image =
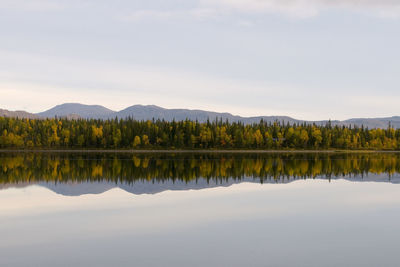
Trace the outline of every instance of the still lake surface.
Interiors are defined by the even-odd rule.
[[[56,153],[0,153],[0,266],[275,266],[399,266],[400,228],[400,153],[366,153],[354,154],[325,153],[223,154],[203,154]]]

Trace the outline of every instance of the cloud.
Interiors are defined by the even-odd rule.
[[[276,115],[285,114],[306,118],[312,118],[307,111],[300,113],[299,100],[307,94],[307,90],[298,85],[269,83],[271,82],[241,80],[216,77],[212,75],[178,69],[168,69],[151,66],[124,64],[116,62],[99,62],[57,57],[57,58],[0,51],[1,62],[0,66],[0,107],[12,110],[21,109],[33,112],[38,112],[64,102],[80,102],[88,104],[101,104],[113,109],[118,110],[134,104],[153,104],[169,108],[184,108],[203,109],[237,114],[247,116],[266,114]],[[319,108],[314,103],[313,107]]]
[[[154,20],[154,19],[158,20],[163,19],[168,19],[177,15],[178,15],[177,12],[172,11],[168,11],[148,10],[138,10],[133,12],[128,15],[122,16],[121,19],[127,21],[139,21],[151,19]]]
[[[184,108],[201,109],[232,113],[245,116],[266,115],[288,115],[296,118],[313,120],[326,119],[346,119],[350,117],[385,117],[398,113],[398,94],[382,95],[378,92],[365,92],[362,96],[352,88],[323,88],[303,85],[295,83],[277,83],[265,81],[253,81],[222,77],[179,69],[163,68],[154,66],[136,65],[130,63],[93,61],[79,59],[17,53],[0,50],[0,107],[11,110],[19,109],[38,112],[64,102],[79,102],[87,104],[100,104],[115,110],[119,110],[134,104],[153,104],[169,108]],[[329,105],[325,104],[329,97]]]
[[[213,8],[205,8],[199,7],[201,8],[182,9],[180,10],[178,9],[164,10],[148,9],[136,10],[132,12],[127,15],[124,15],[119,17],[120,20],[133,22],[158,20],[181,19],[186,19],[191,18],[200,19],[212,18],[221,15],[222,11],[218,11],[217,9]]]
[[[283,13],[294,16],[305,17],[314,15],[318,12],[314,6],[306,5],[305,6],[304,1],[288,0],[201,0],[201,5],[209,7],[213,7],[219,10],[227,9],[232,12],[243,13],[256,13],[260,14],[265,13]]]
[[[241,101],[243,91],[256,95],[279,92],[283,95],[287,90],[278,86],[267,86],[249,82],[215,78],[202,74],[178,70],[165,69],[156,67],[128,65],[120,64],[82,61],[78,60],[37,56],[25,54],[2,52],[0,49],[0,55],[4,62],[0,66],[0,107],[10,109],[22,109],[26,106],[31,106],[30,111],[38,111],[58,103],[69,102],[101,103],[115,109],[120,109],[136,103],[149,104],[155,104],[167,107],[182,107],[203,108],[220,111],[229,110],[231,104],[221,105],[228,94],[233,101]],[[246,104],[242,109],[248,111]],[[8,65],[7,71],[2,66]]]
[[[390,18],[400,18],[400,0],[195,0],[185,8],[180,8],[177,4],[175,0],[168,0],[166,5],[162,5],[167,9],[145,8],[139,8],[118,18],[122,20],[135,22],[139,21],[152,20],[189,19],[187,18],[204,19],[213,19],[235,14],[263,15],[264,14],[279,14],[291,17],[300,18],[305,18],[317,16],[321,12],[334,9],[345,10],[363,13],[379,17]],[[31,11],[50,11],[64,9],[68,7],[76,7],[80,8],[85,7],[97,8],[104,7],[104,4],[91,0],[82,1],[76,0],[67,1],[63,0],[0,0],[0,9]],[[131,5],[123,1],[128,11]]]
[[[210,8],[212,7],[218,10],[224,9],[239,13],[256,13],[260,14],[267,13],[278,13],[290,16],[299,17],[309,17],[317,15],[323,10],[332,9],[347,9],[353,11],[358,11],[370,13],[377,16],[386,17],[396,17],[400,16],[400,1],[396,0],[200,0],[201,7],[202,6]]]
[[[0,10],[2,9],[17,10],[40,11],[48,11],[62,9],[64,8],[64,5],[57,1],[43,0],[28,0],[30,1],[22,0],[1,0],[0,3]]]
[[[361,97],[350,89],[339,89],[335,90],[306,87],[298,84],[284,84],[265,81],[254,81],[216,77],[201,73],[190,72],[183,70],[140,65],[125,64],[117,62],[102,62],[68,58],[56,58],[0,51],[0,56],[3,60],[0,64],[0,108],[14,110],[19,109],[37,112],[50,108],[55,105],[66,102],[79,102],[87,104],[100,104],[115,110],[119,110],[134,104],[153,104],[169,108],[186,108],[201,109],[232,113],[245,116],[266,115],[287,115],[301,119],[346,119],[350,117],[379,116],[385,117],[396,113],[398,99],[397,95],[380,96],[376,94],[366,93]],[[342,94],[330,92],[346,92],[346,99],[343,99]],[[330,105],[325,105],[328,94]]]
[[[254,23],[250,21],[246,20],[240,20],[239,22],[238,20],[238,25],[246,27],[249,27],[254,26]]]
[[[149,20],[147,21],[160,20],[183,19],[213,19],[236,14],[251,15],[279,14],[290,17],[299,18],[307,18],[314,17],[327,10],[345,10],[353,12],[357,12],[383,18],[400,18],[400,0],[197,0],[192,7],[181,9],[172,8],[164,10],[152,9],[142,9],[136,10],[126,15],[119,17],[121,20],[135,22]],[[247,19],[247,26],[254,23]],[[238,23],[243,26],[243,23]]]

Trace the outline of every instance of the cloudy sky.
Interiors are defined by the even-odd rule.
[[[65,102],[78,102],[88,104],[100,104],[112,109],[118,110],[134,104],[153,104],[169,108],[191,108],[230,112],[241,115],[287,115],[301,119],[344,119],[352,117],[400,116],[400,0],[96,0],[0,0],[0,108],[37,112]]]

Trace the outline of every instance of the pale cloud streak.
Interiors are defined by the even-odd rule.
[[[214,8],[191,8],[193,9],[171,10],[162,10],[148,9],[136,10],[126,15],[123,15],[118,17],[120,20],[132,22],[161,20],[180,19],[192,19],[194,18],[199,20],[204,19],[214,18],[222,15],[224,13]]]
[[[267,13],[277,13],[295,17],[310,17],[318,15],[322,11],[330,9],[347,9],[351,11],[362,12],[366,12],[377,16],[386,17],[398,17],[400,14],[400,2],[396,0],[200,0],[201,5],[209,8],[212,7],[218,10],[230,10],[231,12],[244,13],[256,13],[260,14]]]
[[[78,102],[88,104],[100,104],[115,110],[120,110],[134,104],[153,104],[168,108],[182,108],[199,109],[231,113],[244,116],[273,115],[286,115],[301,119],[317,120],[330,119],[346,119],[354,116],[354,112],[360,111],[359,116],[378,116],[374,109],[369,113],[362,112],[372,106],[380,109],[381,117],[395,113],[397,108],[397,97],[389,96],[376,97],[367,94],[360,98],[359,94],[350,94],[351,90],[341,90],[347,93],[346,100],[339,94],[330,97],[328,106],[326,100],[326,93],[316,88],[307,88],[297,84],[281,84],[263,81],[254,81],[220,78],[208,74],[191,72],[177,69],[166,69],[148,66],[96,61],[92,62],[75,59],[56,58],[14,53],[5,53],[0,51],[0,56],[8,67],[7,71],[0,71],[0,107],[12,110],[20,109],[32,112],[39,112],[65,102]]]
[[[66,6],[65,5],[59,1],[41,0],[27,0],[29,1],[23,0],[1,0],[0,3],[0,10],[2,9],[17,10],[38,11],[49,11],[62,9]]]
[[[0,106],[9,109],[27,109],[24,107],[32,107],[27,110],[37,112],[50,107],[56,103],[71,102],[82,102],[90,104],[100,103],[114,109],[121,109],[134,104],[153,104],[173,108],[180,107],[204,109],[219,111],[233,110],[231,104],[224,105],[222,100],[228,96],[237,99],[241,99],[241,95],[244,90],[251,95],[271,95],[282,98],[293,89],[278,85],[215,78],[209,75],[184,71],[144,66],[82,61],[69,59],[33,56],[28,54],[8,53],[0,51],[0,55],[5,62],[10,62],[8,70],[0,71],[0,92],[2,96],[0,100]],[[242,110],[239,105],[234,108],[243,115],[256,114],[256,109],[248,109],[248,105],[243,105]],[[272,108],[263,112],[269,113],[281,112]]]
[[[238,15],[239,14],[251,16],[258,15],[260,16],[268,14],[278,14],[293,18],[308,18],[317,16],[322,12],[330,10],[346,10],[352,12],[356,12],[383,18],[400,18],[400,2],[392,0],[196,0],[192,7],[184,9],[175,8],[171,8],[163,10],[155,9],[137,9],[123,15],[117,17],[121,20],[133,22],[159,20],[188,19],[212,19]]]
[[[299,18],[307,18],[317,16],[323,11],[335,9],[345,10],[364,13],[379,17],[390,18],[396,18],[400,17],[400,1],[396,0],[194,0],[183,8],[174,0],[166,0],[165,9],[149,8],[140,5],[131,10],[128,6],[125,14],[114,14],[118,19],[127,21],[136,22],[146,20],[159,20],[182,19],[194,18],[195,19],[209,19],[239,14],[252,15],[279,14],[290,17]],[[0,9],[36,11],[48,11],[66,9],[71,7],[78,8],[82,8],[89,7],[95,10],[108,5],[91,0],[80,1],[72,0],[68,1],[62,0],[0,0]]]

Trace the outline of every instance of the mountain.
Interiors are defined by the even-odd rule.
[[[130,117],[139,120],[146,120],[159,119],[169,121],[176,120],[176,121],[189,119],[190,120],[197,120],[200,122],[205,122],[209,119],[211,121],[217,119],[227,120],[231,122],[241,122],[247,124],[258,123],[261,119],[267,122],[273,122],[278,121],[293,124],[298,124],[305,123],[310,124],[314,123],[318,125],[324,125],[328,123],[328,120],[320,121],[309,121],[299,120],[286,116],[268,116],[244,117],[233,115],[229,113],[222,113],[200,110],[178,109],[168,109],[153,105],[134,105],[120,111],[114,111],[99,105],[87,105],[76,103],[64,103],[41,113],[33,114],[22,111],[16,111],[0,110],[0,116],[10,117],[31,118],[44,118],[65,117],[71,119],[112,119],[116,117],[121,119]],[[380,118],[354,118],[342,121],[331,121],[332,126],[354,126],[372,128],[386,128],[390,125],[396,129],[400,129],[400,116]]]
[[[150,120],[154,118],[169,121],[175,120],[177,121],[189,119],[190,120],[197,120],[200,122],[205,122],[209,119],[211,121],[218,119],[227,120],[231,122],[238,122],[240,121],[248,124],[258,122],[262,119],[273,122],[276,121],[283,121],[293,123],[297,123],[301,122],[301,121],[285,116],[275,116],[253,117],[242,117],[233,115],[229,113],[222,113],[200,110],[178,109],[167,109],[163,108],[153,105],[143,106],[145,105],[134,105],[116,113],[111,116],[121,118],[125,118],[129,117],[133,118],[137,120]]]
[[[258,123],[261,119],[267,122],[273,122],[278,121],[292,124],[296,123],[297,124],[305,123],[310,124],[314,123],[318,125],[325,125],[329,122],[328,120],[318,121],[311,121],[299,120],[286,116],[267,116],[245,117],[238,116],[227,113],[222,113],[200,110],[178,109],[167,109],[153,105],[134,105],[104,118],[125,118],[129,117],[140,120],[163,119],[167,121],[171,121],[174,119],[177,121],[186,119],[193,120],[197,120],[200,122],[206,122],[208,118],[211,121],[217,119],[227,120],[231,122],[242,122],[246,124]],[[370,128],[387,128],[390,124],[395,128],[400,128],[400,116],[395,117],[379,118],[356,118],[343,121],[335,120],[330,122],[333,125],[344,126],[356,126],[360,127],[362,126]]]
[[[112,119],[116,117],[121,118],[121,119],[130,117],[137,120],[146,120],[159,119],[169,121],[176,120],[176,121],[189,119],[190,120],[197,120],[200,122],[205,122],[209,119],[211,121],[217,119],[227,120],[231,122],[238,122],[240,121],[247,124],[256,123],[263,119],[264,121],[271,122],[277,121],[293,123],[300,123],[305,121],[298,120],[285,116],[274,116],[246,117],[236,116],[229,113],[222,113],[200,110],[178,109],[168,109],[152,105],[134,105],[123,110],[116,112],[99,105],[86,105],[75,103],[66,103],[55,107],[44,112],[38,113],[37,115],[42,118],[65,117],[73,119],[81,118],[88,119]]]
[[[386,128],[390,125],[389,124],[393,127],[397,129],[400,128],[400,116],[392,116],[394,117],[382,118],[357,118],[346,120],[340,123],[343,125],[349,126],[350,125],[356,125],[360,126],[361,125],[368,126],[368,128]]]
[[[87,105],[76,103],[66,103],[64,104],[58,105],[46,111],[37,114],[39,117],[44,118],[63,117],[67,117],[72,119],[81,118],[88,119],[92,119],[105,118],[116,112],[99,105]]]
[[[39,117],[38,116],[34,114],[23,111],[11,111],[3,109],[0,109],[0,117],[4,117],[21,118],[35,119]]]

